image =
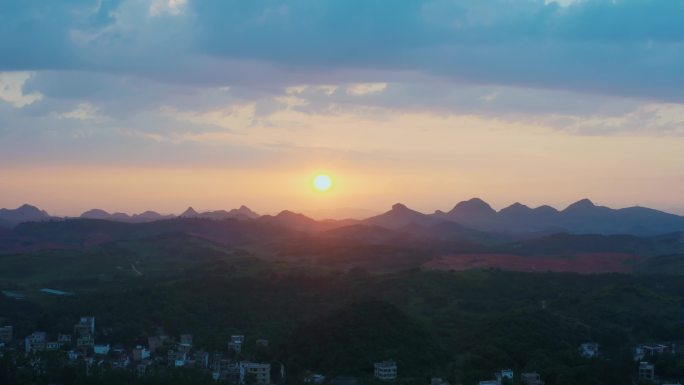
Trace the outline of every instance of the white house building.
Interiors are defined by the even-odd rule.
[[[383,381],[392,381],[396,380],[397,376],[397,366],[395,362],[391,360],[380,362],[374,364],[374,376],[379,379]]]
[[[241,377],[241,383],[245,384],[245,377],[249,375],[253,375],[257,385],[269,385],[271,382],[270,374],[271,370],[271,365],[267,363],[242,362],[240,363],[242,379]]]

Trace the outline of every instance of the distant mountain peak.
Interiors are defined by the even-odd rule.
[[[194,208],[190,206],[179,216],[184,217],[190,217],[199,215],[199,214]]]
[[[275,217],[276,218],[283,218],[298,219],[302,219],[311,220],[311,219],[301,213],[297,213],[293,211],[289,210],[282,210],[282,211],[278,213]]]
[[[141,216],[157,216],[162,215],[155,211],[149,210],[143,212],[137,215]]]
[[[244,205],[241,205],[238,209],[234,210],[230,210],[245,217],[250,218],[255,218],[259,217],[259,215],[248,207]]]
[[[23,213],[39,213],[46,217],[49,216],[46,211],[42,210],[35,206],[25,203],[15,210],[15,211]]]
[[[516,202],[507,207],[509,209],[530,209],[530,207],[519,202]]]
[[[413,223],[423,226],[424,225],[430,225],[440,220],[409,208],[405,205],[401,203],[397,203],[393,205],[391,210],[384,213],[366,219],[365,223],[376,225],[392,229],[398,229]]]
[[[569,205],[565,210],[566,211],[580,210],[591,209],[597,207],[590,199],[585,198]]]
[[[477,213],[478,214],[495,214],[496,212],[488,203],[483,200],[479,198],[472,198],[468,200],[460,202],[454,206],[454,208],[449,212],[452,214],[456,213],[471,214]]]
[[[393,205],[392,206],[392,210],[395,211],[406,211],[410,209],[405,205],[401,203],[397,203]]]
[[[507,214],[509,215],[514,214],[518,214],[530,212],[532,211],[532,209],[526,205],[522,204],[518,202],[515,202],[509,206],[500,210],[499,214]]]
[[[548,205],[543,205],[535,208],[534,209],[535,211],[544,212],[555,213],[559,211],[555,208]]]
[[[104,210],[95,208],[97,209],[93,209],[83,212],[80,216],[80,218],[93,219],[106,219],[110,217],[110,213]]]
[[[48,219],[51,217],[46,211],[40,209],[35,206],[28,204],[24,204],[19,207],[15,209],[0,208],[0,218],[8,222],[18,223],[30,221],[38,221]]]

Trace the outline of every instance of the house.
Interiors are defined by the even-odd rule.
[[[180,336],[179,349],[179,350],[190,351],[192,348],[193,342],[193,338],[192,334],[183,334]]]
[[[505,379],[506,380],[512,381],[514,376],[514,374],[513,370],[509,369],[502,369],[502,370],[495,373],[497,384],[501,385]]]
[[[150,352],[147,348],[140,345],[137,345],[131,352],[132,358],[135,362],[140,361],[150,358],[151,353]]]
[[[232,384],[240,384],[244,379],[244,368],[237,362],[228,359],[218,358],[219,355],[215,354],[212,363],[212,376],[215,380],[219,380],[231,383]]]
[[[591,342],[586,342],[581,344],[579,349],[580,353],[581,356],[585,358],[593,358],[597,356],[599,351],[599,346],[597,343]]]
[[[192,354],[192,360],[194,365],[198,367],[203,368],[205,369],[209,367],[209,353],[206,352],[201,350],[197,350],[199,351],[194,351]]]
[[[0,343],[8,343],[12,341],[13,339],[13,326],[2,326],[4,327],[0,327]]]
[[[84,334],[86,335],[79,336],[77,339],[76,343],[76,347],[79,348],[85,349],[92,348],[94,345],[94,337],[90,334]]]
[[[68,334],[60,334],[62,333],[58,334],[57,340],[60,344],[64,345],[65,344],[70,344],[72,341],[72,336]]]
[[[26,353],[28,353],[45,350],[46,346],[46,340],[47,334],[44,332],[36,331],[30,335],[25,338],[25,349]]]
[[[109,353],[110,349],[110,345],[108,344],[104,345],[100,344],[101,345],[95,345],[93,346],[94,354],[99,355],[106,355]]]
[[[641,380],[645,380],[652,381],[655,379],[654,366],[654,365],[644,361],[643,361],[639,363],[638,372],[638,379]]]
[[[244,335],[232,335],[229,342],[228,343],[228,349],[236,353],[241,353],[241,348],[243,343],[245,339]]]
[[[87,334],[94,335],[95,331],[95,317],[89,316],[81,317],[78,323],[74,325],[74,333],[78,336],[83,336]]]
[[[240,364],[241,370],[242,368],[243,377],[240,382],[241,384],[245,384],[245,378],[248,376],[254,376],[256,384],[261,385],[269,385],[271,382],[270,375],[271,369],[271,365],[267,363],[241,362]]]
[[[538,373],[534,372],[529,372],[527,373],[522,373],[521,376],[521,380],[523,385],[544,385],[544,383],[541,379],[540,375]]]
[[[380,362],[374,364],[374,376],[379,379],[383,381],[392,381],[396,380],[397,376],[397,366],[395,362],[391,360]]]
[[[243,335],[231,335],[231,341],[236,343],[240,343],[240,344],[244,343],[245,339],[245,336]]]
[[[672,354],[676,353],[676,345],[673,343],[668,345],[664,344],[643,344],[636,347],[635,348],[633,357],[635,361],[640,361],[647,357],[651,357],[662,354]]]
[[[52,351],[57,350],[61,348],[61,344],[57,341],[46,342],[46,350],[48,350]]]
[[[185,366],[187,358],[187,353],[183,351],[168,350],[167,357],[168,365],[171,366],[181,367]]]

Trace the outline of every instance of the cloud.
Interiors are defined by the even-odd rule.
[[[630,134],[684,136],[684,104],[655,103],[640,106],[633,110],[618,116],[596,116],[579,118],[575,116],[555,117],[548,117],[547,121],[553,125],[573,133],[588,135],[619,135]]]
[[[347,86],[346,92],[351,95],[359,96],[364,95],[372,94],[381,92],[387,88],[387,83],[358,83]]]
[[[647,98],[680,103],[684,96],[684,27],[679,16],[684,13],[684,3],[678,0],[596,0],[574,1],[522,0],[513,2],[506,0],[412,0],[393,2],[378,0],[257,0],[250,1],[120,0],[103,1],[94,7],[91,1],[33,2],[10,0],[0,5],[0,51],[11,53],[0,58],[0,70],[84,70],[139,76],[176,83],[232,85],[237,82],[263,88],[275,82],[285,86],[300,84],[378,83],[398,81],[389,77],[402,73],[407,78],[418,72],[454,84],[514,86]],[[372,72],[374,78],[362,78]]]
[[[79,103],[76,108],[70,111],[59,114],[59,117],[65,119],[74,119],[82,121],[93,122],[102,122],[107,120],[107,117],[99,113],[99,108],[95,107],[92,103],[88,102]]]
[[[149,14],[152,16],[157,16],[164,13],[167,13],[171,15],[178,15],[183,12],[187,4],[187,0],[153,0],[149,7]]]
[[[0,72],[0,99],[10,104],[16,108],[21,108],[31,104],[42,99],[43,95],[39,92],[24,92],[24,85],[34,74],[30,72]]]

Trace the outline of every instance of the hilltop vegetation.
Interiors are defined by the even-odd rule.
[[[20,337],[40,329],[52,334],[70,329],[76,318],[92,314],[107,331],[98,341],[134,346],[161,327],[170,334],[193,333],[197,346],[209,350],[222,350],[231,334],[245,334],[251,339],[268,338],[271,348],[264,359],[286,364],[290,383],[298,383],[307,370],[369,378],[373,362],[391,358],[397,361],[403,383],[424,384],[429,375],[468,385],[492,378],[495,370],[538,371],[550,385],[630,383],[635,372],[630,350],[638,343],[654,341],[684,341],[684,284],[677,274],[684,271],[682,238],[679,233],[656,236],[549,234],[521,237],[473,230],[448,222],[426,227],[415,224],[398,229],[357,224],[311,230],[309,220],[297,224],[301,231],[284,224],[285,219],[302,220],[298,215],[286,215],[273,224],[269,218],[256,220],[183,218],[143,223],[126,223],[87,219],[22,224],[0,235],[0,289],[25,294],[26,301],[0,296],[0,313]],[[473,265],[479,270],[461,271],[431,271],[432,263],[456,256],[483,260],[495,255],[497,263]],[[656,370],[675,380],[684,379],[684,367],[663,357]],[[577,354],[580,343],[593,340],[601,345],[601,356],[590,361]],[[583,273],[620,271],[640,274],[602,274],[546,273],[544,269],[561,263]],[[38,290],[45,287],[75,293],[71,296],[53,296]],[[527,270],[535,264],[534,274],[492,269],[491,266]],[[607,261],[602,270],[588,263]]]
[[[334,375],[370,376],[373,362],[390,358],[397,360],[404,383],[424,384],[426,376],[440,376],[456,383],[472,384],[492,377],[494,371],[507,367],[519,371],[537,370],[549,384],[609,384],[630,382],[634,371],[630,348],[637,343],[652,341],[684,341],[684,283],[676,276],[630,275],[588,275],[545,273],[532,274],[500,271],[439,272],[414,269],[377,275],[357,268],[347,271],[319,270],[258,259],[244,251],[226,248],[194,238],[161,237],[151,240],[126,242],[97,249],[111,254],[79,256],[85,260],[100,258],[101,266],[94,262],[86,279],[56,279],[35,264],[18,279],[2,276],[3,284],[32,294],[24,302],[0,297],[0,313],[16,327],[17,336],[41,329],[51,333],[69,329],[76,318],[87,313],[96,316],[100,326],[112,329],[103,341],[133,345],[162,326],[169,334],[194,333],[197,345],[209,349],[223,349],[230,334],[243,333],[251,339],[268,338],[271,342],[270,359],[285,363],[292,383],[297,383],[306,369]],[[127,256],[138,261],[142,275],[113,268],[118,273],[108,276],[99,274],[113,260]],[[602,356],[591,361],[578,356],[578,345],[586,340],[599,342]],[[77,292],[73,297],[55,297],[31,291],[45,285],[57,285],[61,289]],[[661,369],[675,379],[684,378],[684,373],[676,363],[662,362]],[[47,254],[40,258],[79,258],[78,254],[58,257]]]

